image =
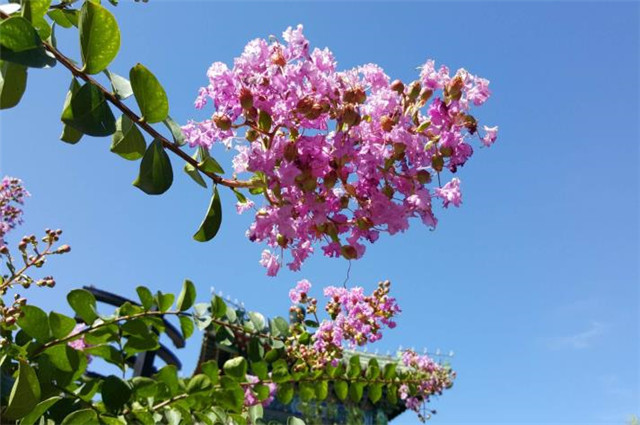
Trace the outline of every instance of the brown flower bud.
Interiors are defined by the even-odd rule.
[[[443,170],[444,164],[444,160],[442,156],[433,156],[431,160],[432,166],[435,171],[440,172]]]
[[[246,88],[242,88],[240,92],[239,99],[241,105],[243,109],[249,109],[253,107],[253,95],[250,90]]]
[[[427,184],[431,182],[431,174],[426,170],[419,170],[416,176],[418,181],[422,184]]]
[[[350,245],[346,245],[341,247],[341,253],[344,258],[349,260],[358,258],[357,257],[357,252],[356,248]]]
[[[401,80],[397,79],[393,81],[390,86],[391,89],[399,94],[403,94],[404,90],[404,85]]]
[[[415,100],[419,95],[421,90],[421,86],[419,81],[413,81],[409,87],[409,91],[408,95],[410,99],[411,100]]]
[[[297,148],[295,144],[296,143],[290,142],[285,145],[284,152],[284,157],[287,161],[292,162],[296,159],[297,155]]]
[[[380,121],[381,128],[386,132],[390,132],[395,124],[394,120],[391,117],[387,116],[383,116]]]
[[[228,130],[231,128],[232,122],[230,118],[226,115],[222,114],[215,114],[212,118],[213,121],[218,128],[224,131]]]
[[[256,130],[252,129],[248,129],[246,132],[245,137],[249,142],[252,142],[258,139],[259,134]]]
[[[314,101],[310,97],[306,97],[299,100],[296,106],[296,110],[301,114],[305,115],[309,113],[314,105]]]
[[[359,122],[360,117],[359,114],[353,105],[348,104],[344,108],[342,114],[342,121],[346,124],[350,126],[355,125]]]
[[[323,106],[319,104],[314,104],[311,108],[311,110],[306,114],[306,118],[310,119],[311,120],[317,119],[323,112]]]

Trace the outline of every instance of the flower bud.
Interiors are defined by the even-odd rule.
[[[447,146],[444,146],[440,148],[440,153],[441,151],[442,156],[446,157],[450,157],[453,153],[453,149],[452,148]]]
[[[306,114],[306,118],[312,120],[317,119],[323,112],[323,106],[319,104],[314,104],[311,108],[311,110]]]
[[[359,114],[353,105],[348,104],[344,107],[342,115],[342,121],[346,124],[350,126],[355,125],[359,122],[360,118]]]
[[[419,170],[416,175],[417,180],[422,184],[427,184],[431,182],[431,174],[426,170]]]
[[[253,107],[253,95],[250,90],[246,88],[242,88],[239,95],[239,100],[241,105],[243,109],[247,110]]]
[[[391,89],[399,94],[403,94],[404,90],[404,85],[401,80],[397,79],[393,81],[390,86]]]
[[[286,64],[286,60],[280,48],[277,48],[273,53],[271,56],[271,62],[276,65],[281,66],[285,66]]]
[[[280,234],[278,234],[277,237],[277,242],[280,247],[285,248],[288,246],[288,240],[284,235]]]
[[[60,246],[56,251],[58,253],[66,253],[70,252],[71,248],[70,246],[65,244],[65,245]]]
[[[296,159],[297,155],[297,148],[295,144],[296,143],[290,142],[285,145],[284,152],[284,157],[287,161],[292,162]]]
[[[427,88],[423,88],[421,91],[419,96],[420,100],[422,103],[426,103],[433,93],[433,91]]]
[[[446,88],[446,95],[453,100],[460,100],[462,93],[462,88],[464,87],[464,83],[462,79],[458,76],[457,76],[451,80],[449,84]]]
[[[333,188],[334,187],[336,182],[337,182],[337,174],[336,172],[332,170],[332,171],[326,174],[323,179],[324,186],[329,189]]]
[[[366,100],[366,92],[360,87],[355,90],[355,99],[358,104],[361,104],[365,102]]]
[[[350,245],[346,245],[341,247],[341,253],[344,258],[349,260],[358,258],[357,257],[357,252],[356,248]]]
[[[299,100],[296,106],[296,110],[301,114],[305,115],[309,113],[314,105],[314,101],[310,97],[306,97]]]
[[[432,166],[435,171],[440,172],[443,170],[444,164],[444,160],[442,156],[433,156],[431,160]]]
[[[381,128],[386,132],[390,132],[395,124],[394,120],[391,117],[387,116],[383,116],[380,121]]]
[[[248,129],[246,132],[245,137],[249,142],[253,142],[253,141],[257,140],[257,139],[259,135],[257,131],[253,129]]]
[[[421,90],[421,86],[419,81],[414,81],[409,87],[409,91],[408,95],[411,101],[416,100],[419,95]]]
[[[232,124],[231,120],[227,115],[223,114],[215,114],[212,118],[213,121],[217,127],[221,130],[225,131],[230,129]]]

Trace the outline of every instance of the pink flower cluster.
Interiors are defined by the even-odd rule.
[[[244,400],[244,405],[248,407],[253,405],[262,404],[262,406],[267,407],[274,400],[275,394],[277,388],[276,384],[271,382],[266,384],[269,389],[269,395],[266,399],[261,402],[256,395],[253,390],[253,385],[249,385],[245,386],[244,391],[245,395]],[[250,384],[257,384],[260,382],[259,378],[253,375],[246,375],[247,379]]]
[[[0,183],[0,246],[5,244],[4,239],[7,233],[18,225],[22,223],[22,209],[18,206],[23,204],[24,198],[31,195],[24,189],[21,179],[5,176]]]
[[[426,355],[419,355],[411,350],[407,350],[402,355],[401,361],[403,365],[423,377],[412,389],[408,385],[404,384],[399,387],[399,396],[407,408],[416,412],[420,412],[420,406],[429,401],[429,397],[434,394],[441,394],[444,390],[452,386],[452,382],[455,377],[455,372],[451,372],[448,368],[442,366]]]
[[[250,240],[265,242],[273,249],[291,251],[290,269],[297,270],[314,249],[313,242],[321,241],[324,254],[331,257],[360,258],[365,252],[364,242],[374,243],[382,232],[393,234],[407,230],[409,217],[419,217],[427,226],[436,227],[437,220],[432,210],[433,198],[440,198],[445,205],[460,206],[461,200],[459,180],[454,178],[440,188],[443,170],[454,172],[472,156],[471,137],[477,136],[482,146],[490,146],[496,139],[497,127],[483,127],[483,135],[479,134],[477,120],[469,113],[471,106],[481,106],[490,96],[489,82],[460,68],[453,76],[445,66],[437,68],[431,59],[423,65],[418,79],[408,84],[390,79],[378,65],[370,64],[338,72],[333,54],[327,49],[311,49],[299,26],[283,33],[284,42],[259,39],[250,41],[231,67],[217,61],[208,69],[209,84],[201,89],[195,103],[200,110],[211,100],[215,112],[211,118],[200,122],[191,121],[182,129],[190,145],[211,148],[217,141],[238,151],[232,163],[236,174],[251,173],[257,191],[264,195],[265,203],[257,212],[248,233]],[[267,249],[260,260],[271,276],[277,274],[282,259]],[[428,186],[433,180],[439,182],[435,190]]]
[[[335,364],[342,354],[342,348],[345,343],[351,348],[364,345],[369,342],[374,342],[382,338],[381,329],[385,326],[393,329],[397,324],[392,320],[401,311],[394,297],[389,296],[390,282],[386,281],[380,283],[372,295],[365,295],[362,287],[356,287],[349,289],[331,286],[324,288],[324,295],[330,299],[325,308],[330,317],[321,322],[316,332],[312,335],[310,347],[298,347],[295,343],[291,345],[293,351],[299,356],[317,366],[321,366],[329,362]],[[293,303],[309,304],[309,312],[315,313],[316,300],[307,295],[312,285],[306,280],[302,280],[290,292],[290,298]]]

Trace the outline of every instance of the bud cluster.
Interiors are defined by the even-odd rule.
[[[294,358],[301,359],[313,367],[321,367],[328,363],[334,363],[342,357],[343,346],[347,344],[351,348],[379,340],[383,336],[380,332],[383,326],[393,328],[396,324],[392,319],[401,311],[393,297],[389,296],[390,282],[386,281],[378,283],[378,288],[370,295],[365,295],[362,287],[356,287],[349,289],[331,286],[324,289],[324,295],[330,299],[324,308],[330,318],[323,320],[314,334],[310,335],[301,327],[297,331],[294,325],[290,343],[287,349]],[[308,296],[311,285],[307,280],[302,280],[289,293],[291,301],[295,303],[308,305],[308,312],[315,314],[317,300]],[[292,306],[293,311],[298,315],[299,323],[305,318],[305,311],[299,306]]]
[[[399,387],[398,392],[399,397],[405,404],[407,408],[418,413],[421,419],[424,420],[420,412],[420,407],[425,403],[429,401],[430,396],[435,394],[440,395],[446,389],[450,388],[453,384],[456,374],[449,367],[438,364],[432,359],[426,355],[419,355],[411,350],[406,350],[402,355],[401,361],[404,366],[412,371],[415,375],[420,377],[419,382],[414,384],[404,384]]]
[[[484,127],[483,135],[479,134],[477,120],[469,113],[471,106],[481,106],[489,97],[488,81],[461,69],[451,76],[447,67],[435,68],[433,60],[425,62],[418,79],[408,84],[390,79],[377,64],[369,64],[345,71],[337,71],[334,57],[328,49],[311,51],[300,26],[283,32],[284,42],[257,39],[250,42],[231,69],[218,61],[208,69],[209,85],[200,89],[195,105],[199,110],[212,100],[215,112],[210,120],[189,123],[182,128],[190,145],[210,148],[218,141],[239,151],[233,161],[235,173],[252,173],[253,193],[263,193],[265,200],[247,234],[251,240],[265,242],[272,248],[290,251],[292,258],[286,265],[296,271],[314,250],[313,243],[321,242],[325,256],[358,259],[366,252],[364,242],[375,242],[382,231],[391,234],[407,230],[409,217],[418,217],[428,226],[435,227],[437,222],[432,209],[432,200],[439,197],[445,206],[461,203],[459,180],[455,177],[443,186],[430,187],[446,170],[454,174],[474,153],[469,140],[475,137],[486,147],[495,142],[497,127]],[[282,259],[268,251],[261,261],[271,276],[277,274]]]
[[[22,181],[16,178],[5,176],[0,183],[0,248],[4,249],[5,243],[4,239],[7,233],[18,225],[22,223],[22,210],[19,206],[23,205],[24,198],[30,196],[23,186]]]
[[[22,297],[18,294],[14,294],[14,301],[10,307],[5,306],[4,301],[0,298],[0,324],[7,326],[12,326],[16,322],[18,318],[23,316],[24,314],[21,309],[27,302],[26,298]]]

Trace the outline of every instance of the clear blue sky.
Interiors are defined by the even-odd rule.
[[[499,141],[490,149],[481,149],[460,172],[464,193],[463,207],[442,212],[435,233],[416,222],[407,233],[379,241],[352,267],[350,283],[372,288],[378,280],[390,278],[404,311],[396,331],[388,332],[377,346],[383,352],[402,346],[456,351],[453,364],[460,375],[453,389],[431,404],[438,411],[433,424],[621,424],[632,414],[640,414],[638,164],[639,118],[639,3],[592,3],[554,2],[526,3],[329,2],[277,3],[151,1],[147,4],[124,4],[115,9],[121,25],[123,46],[112,70],[125,75],[138,60],[153,70],[169,92],[171,115],[180,122],[205,116],[192,107],[198,87],[206,83],[205,72],[212,61],[230,62],[250,39],[280,33],[288,26],[303,23],[312,45],[332,48],[342,69],[369,62],[379,63],[391,76],[407,80],[416,75],[415,67],[430,57],[455,69],[462,66],[491,80],[493,96],[479,114],[485,123],[500,125]],[[27,93],[18,109],[2,112],[0,164],[2,173],[22,177],[33,195],[26,208],[25,232],[60,226],[73,251],[47,266],[60,285],[53,290],[31,290],[30,299],[49,308],[65,309],[64,293],[86,283],[134,297],[137,284],[177,291],[186,276],[196,282],[204,300],[211,285],[267,315],[287,314],[287,291],[296,280],[305,276],[318,286],[343,282],[348,264],[316,255],[298,275],[284,271],[275,279],[267,277],[257,262],[262,246],[250,243],[243,235],[251,217],[236,215],[228,191],[223,191],[224,223],[216,240],[203,245],[190,239],[207,207],[209,193],[189,181],[177,161],[174,187],[163,197],[150,197],[131,186],[138,166],[109,153],[109,140],[87,138],[74,147],[59,142],[59,115],[70,76],[61,66],[49,71],[30,70]],[[200,342],[196,337],[182,355],[189,373]],[[77,40],[59,31],[59,43],[66,52]],[[403,415],[397,423],[416,423],[413,415]]]

